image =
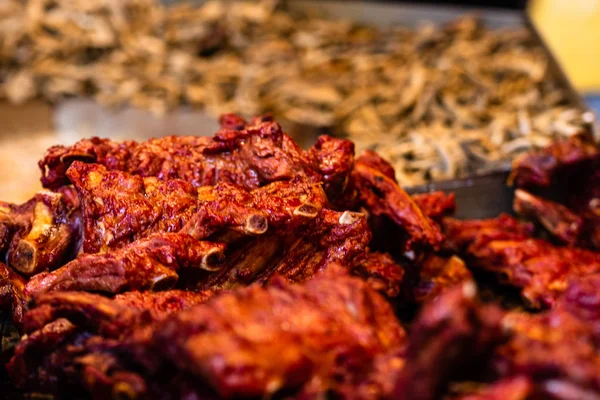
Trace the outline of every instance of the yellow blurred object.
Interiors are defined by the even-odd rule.
[[[537,27],[571,80],[577,89],[584,91],[595,91],[600,90],[600,0],[532,0],[529,11],[532,18]]]

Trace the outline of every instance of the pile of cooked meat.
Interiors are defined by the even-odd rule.
[[[0,265],[0,306],[22,335],[5,367],[14,385],[28,392],[49,393],[62,398],[127,399],[217,399],[221,398],[330,399],[600,399],[600,149],[582,137],[574,137],[516,159],[510,182],[517,185],[514,211],[534,222],[523,222],[506,214],[490,220],[458,220],[450,217],[455,208],[454,195],[438,192],[409,196],[396,182],[394,169],[373,151],[355,157],[353,142],[322,136],[310,150],[301,150],[268,115],[248,122],[236,115],[223,115],[219,132],[212,137],[168,137],[141,143],[91,139],[49,149],[39,164],[45,189],[23,205],[3,203],[0,208],[0,249],[6,262]]]

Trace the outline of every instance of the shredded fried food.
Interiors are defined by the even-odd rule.
[[[516,154],[550,144],[554,139],[578,134],[593,121],[593,115],[570,105],[565,90],[549,75],[547,55],[528,31],[511,29],[493,30],[483,27],[478,20],[467,16],[442,27],[426,25],[414,30],[399,27],[375,28],[309,14],[296,14],[272,0],[234,3],[209,1],[198,7],[187,2],[165,7],[153,0],[126,0],[115,2],[91,2],[79,0],[7,0],[0,8],[0,96],[18,104],[37,96],[53,101],[71,95],[90,95],[103,105],[118,106],[126,104],[162,113],[182,104],[203,109],[215,117],[227,111],[253,115],[268,112],[297,124],[330,129],[355,141],[358,153],[372,148],[393,164],[400,184],[407,186],[488,171],[508,165]]]

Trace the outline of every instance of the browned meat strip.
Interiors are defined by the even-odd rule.
[[[513,208],[519,215],[530,218],[538,222],[555,237],[566,244],[575,245],[579,242],[584,225],[583,219],[563,205],[535,196],[521,189],[516,189]]]
[[[73,259],[81,247],[81,218],[78,201],[73,198],[69,190],[63,190],[64,194],[43,190],[34,196],[31,200],[21,205],[5,203],[0,204],[0,255],[6,255],[7,263],[22,274],[29,276],[45,270],[54,269]]]
[[[502,312],[494,306],[482,306],[476,299],[476,288],[471,281],[453,288],[426,305],[412,327],[409,336],[410,340],[404,367],[398,377],[393,399],[418,400],[438,399],[451,380],[462,379],[477,375],[478,371],[498,344],[504,340],[504,335],[500,326]]]
[[[449,258],[444,258],[436,255],[432,255],[425,259],[419,270],[419,281],[417,286],[413,289],[413,293],[415,301],[422,304],[427,303],[446,291],[456,286],[473,281],[473,277],[463,261],[458,256],[453,256]]]
[[[335,393],[337,388],[359,382],[372,370],[374,357],[404,345],[404,332],[396,320],[390,307],[379,295],[360,280],[346,276],[340,271],[326,271],[303,285],[289,285],[277,283],[265,288],[253,287],[222,295],[203,305],[175,315],[155,330],[155,342],[166,352],[166,356],[180,369],[209,385],[221,396],[267,396],[280,391],[300,389],[311,384],[311,392]]]
[[[9,314],[14,325],[21,326],[24,310],[27,300],[24,292],[26,280],[5,264],[0,263],[0,312],[5,312]]]
[[[173,287],[178,279],[177,270],[189,268],[211,271],[220,268],[224,261],[225,244],[200,241],[186,234],[166,233],[168,234],[157,234],[145,239],[141,239],[121,249],[106,253],[81,255],[76,259],[55,271],[36,275],[27,284],[26,293],[34,297],[42,293],[53,291],[81,290],[110,293],[118,293],[130,290],[163,290]]]
[[[311,222],[328,202],[320,184],[297,180],[272,183],[249,192],[227,183],[221,183],[196,189],[182,180],[159,181],[156,177],[144,178],[119,171],[110,171],[100,165],[74,162],[67,172],[78,191],[82,202],[85,237],[84,250],[90,253],[121,247],[133,241],[157,232],[176,232],[187,233],[199,239],[205,239],[217,233],[236,232],[245,235],[263,235],[270,227],[276,230],[294,231]]]

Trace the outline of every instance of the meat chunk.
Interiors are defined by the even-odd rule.
[[[195,292],[176,290],[168,290],[159,292],[127,292],[116,296],[112,299],[95,294],[83,292],[56,292],[43,294],[35,298],[35,307],[27,313],[24,325],[24,332],[31,333],[41,329],[48,324],[58,319],[65,318],[84,329],[89,333],[100,335],[104,337],[115,338],[124,337],[140,325],[161,320],[174,312],[185,309],[205,302],[215,294],[210,291]]]
[[[533,225],[528,223],[523,223],[506,214],[502,214],[496,218],[477,220],[459,220],[452,218],[445,218],[442,225],[445,236],[445,240],[443,244],[444,250],[455,253],[463,253],[467,247],[476,241],[507,240],[523,240],[531,237],[534,231]]]
[[[557,247],[545,241],[538,239],[516,240],[494,240],[489,242],[481,241],[473,244],[467,250],[467,259],[470,266],[494,272],[505,282],[522,290],[522,295],[531,307],[536,308],[551,307],[559,295],[564,292],[570,279],[585,276],[600,271],[600,254],[582,249]]]
[[[73,339],[77,337],[78,331],[77,327],[65,319],[58,319],[49,323],[39,330],[33,332],[21,340],[17,347],[11,360],[7,365],[7,369],[10,375],[12,383],[19,388],[27,386],[30,390],[43,389],[47,386],[44,381],[59,380],[66,382],[65,371],[61,367],[55,368],[52,362],[67,345],[73,343]]]
[[[276,274],[294,282],[301,282],[307,280],[331,263],[338,263],[346,267],[353,265],[356,259],[364,254],[371,239],[371,234],[364,214],[349,212],[336,212],[329,210],[324,210],[320,219],[310,228],[306,234],[298,238],[284,254],[271,273]]]
[[[457,256],[446,258],[435,255],[431,255],[424,260],[419,270],[419,282],[413,290],[413,297],[416,302],[422,304],[428,303],[446,291],[465,283],[473,281],[473,276],[466,266],[462,259]]]
[[[600,249],[600,146],[584,137],[575,137],[564,141],[557,142],[538,152],[533,152],[524,156],[513,173],[513,178],[519,186],[544,188],[543,196],[548,199],[536,197],[522,191],[517,191],[515,206],[523,213],[538,220],[556,237],[567,244],[594,249]],[[535,178],[536,174],[543,178]],[[545,164],[540,160],[546,160]]]
[[[190,184],[178,179],[161,181],[154,177],[144,178],[119,171],[110,171],[100,165],[74,162],[67,172],[78,191],[82,202],[85,233],[84,251],[91,253],[121,247],[135,240],[159,232],[176,232],[187,233],[199,239],[205,239],[214,234],[233,231],[246,235],[261,235],[269,228],[287,230],[297,230],[315,218],[328,202],[320,184],[297,180],[273,183],[249,192],[239,187],[224,183],[194,189]]]
[[[389,219],[396,227],[399,232],[401,246],[395,245],[406,253],[411,254],[419,251],[439,248],[442,238],[439,226],[427,217],[411,197],[401,189],[395,180],[388,176],[389,172],[384,166],[388,164],[374,153],[359,157],[356,162],[351,175],[351,187],[348,196],[355,198],[354,202],[368,211],[371,216]],[[392,234],[385,229],[381,234],[385,236]],[[373,230],[377,233],[378,229]]]
[[[327,196],[333,201],[337,200],[345,191],[347,187],[350,174],[354,165],[354,143],[348,140],[337,139],[326,135],[321,135],[318,139],[314,146],[309,149],[308,155],[313,165],[321,176]]]
[[[0,204],[0,254],[6,257],[7,263],[22,274],[29,276],[45,270],[54,269],[73,259],[81,247],[81,218],[78,202],[72,196],[43,190],[35,195],[32,199],[21,205],[5,203]],[[67,189],[63,193],[70,193]]]
[[[423,400],[439,398],[451,380],[477,377],[480,368],[484,365],[495,348],[505,339],[500,326],[503,313],[494,306],[482,306],[476,299],[476,288],[471,281],[453,288],[426,305],[411,328],[409,335],[409,344],[405,361],[405,366],[399,373],[393,398],[398,399]]]
[[[174,315],[155,331],[155,343],[165,351],[166,357],[180,369],[209,385],[222,397],[239,395],[264,397],[282,391],[299,390],[308,384],[317,386],[311,388],[312,393],[319,388],[320,393],[335,393],[337,388],[360,382],[373,367],[373,358],[404,345],[404,333],[388,304],[361,280],[344,276],[341,271],[319,275],[302,285],[274,284],[265,288],[251,287],[217,297],[205,305]]]
[[[0,262],[0,312],[5,312],[11,315],[11,319],[14,325],[21,326],[23,315],[27,299],[24,293],[25,283],[26,283],[25,279],[15,272],[10,267]]]
[[[533,186],[544,187],[548,187],[562,174],[570,175],[574,171],[597,164],[600,160],[600,152],[597,146],[586,138],[579,136],[574,137],[558,141],[545,148],[524,154],[513,161],[511,176],[509,178],[509,182],[513,182],[520,187],[529,187]]]
[[[445,232],[447,239],[447,247],[463,255],[469,266],[473,268],[480,268],[495,273],[503,282],[522,290],[522,295],[531,307],[537,308],[552,306],[557,298],[566,288],[570,279],[599,271],[600,265],[600,254],[585,249],[560,247],[543,240],[530,238],[531,225],[522,224],[507,215],[496,219],[476,221],[461,221],[447,218],[444,222]]]
[[[196,211],[197,203],[196,190],[186,182],[178,180],[163,182],[155,178],[143,178],[118,171],[109,171],[99,164],[85,164],[76,160],[67,172],[79,195],[83,209],[84,243],[83,248],[86,253],[93,253],[123,246],[145,235],[139,233],[170,232],[178,232]]]
[[[170,314],[203,303],[212,296],[213,292],[186,292],[174,290],[162,292],[129,292],[110,299],[98,295],[80,292],[65,292],[45,294],[37,298],[35,306],[27,315],[24,327],[29,336],[20,342],[7,368],[16,385],[61,393],[64,397],[66,388],[70,396],[80,392],[82,387],[86,385],[96,399],[111,397],[120,391],[144,392],[147,383],[134,372],[122,369],[134,355],[120,351],[129,346],[133,348],[138,341],[149,340],[151,324],[164,319]],[[108,393],[103,389],[112,384]]]
[[[353,274],[358,276],[365,280],[371,287],[390,299],[398,298],[401,293],[403,280],[405,272],[404,268],[400,265],[396,263],[390,255],[386,253],[376,252],[368,252],[361,258],[359,258],[352,270]]]
[[[405,334],[386,301],[360,279],[349,277],[342,268],[333,266],[302,285],[285,283],[281,280],[266,288],[255,286],[215,296],[206,303],[181,311],[193,302],[204,302],[209,294],[199,294],[191,301],[176,301],[180,293],[170,292],[168,301],[158,292],[149,301],[139,302],[139,296],[147,294],[120,295],[113,300],[86,293],[50,293],[38,297],[35,308],[27,314],[26,324],[30,340],[23,341],[8,367],[12,375],[23,387],[33,380],[42,385],[63,387],[68,381],[72,387],[88,389],[96,398],[121,392],[141,398],[176,391],[173,385],[184,387],[187,394],[211,398],[239,396],[251,397],[282,393],[299,397],[329,393],[352,394],[364,399],[389,396],[391,378],[386,384],[377,378],[393,377],[402,364],[401,359],[405,344]],[[54,340],[57,346],[44,347],[44,341]],[[37,345],[43,347],[43,352],[33,357]],[[167,316],[162,312],[165,303],[171,315]],[[159,315],[152,317],[157,303]],[[56,381],[44,380],[52,376]]]
[[[584,223],[583,219],[563,205],[535,196],[521,189],[516,189],[513,207],[515,212],[522,216],[531,218],[538,222],[555,237],[566,244],[575,245],[579,242],[582,232]]]
[[[108,293],[118,293],[130,290],[159,290],[173,287],[178,279],[177,270],[188,268],[212,271],[219,268],[224,261],[225,244],[197,240],[186,234],[167,233],[154,235],[145,239],[141,239],[121,249],[107,253],[91,254],[84,254],[54,272],[37,274],[27,284],[25,292],[32,296],[51,291],[81,290]]]
[[[337,212],[325,209],[321,213],[305,231],[287,232],[253,241],[235,251],[226,267],[200,284],[202,289],[217,287],[228,289],[249,284],[254,282],[267,283],[275,274],[293,282],[302,282],[308,280],[331,263],[336,262],[349,269],[354,265],[355,261],[366,253],[371,236],[364,214],[349,212]]]
[[[573,281],[572,286],[558,301],[556,307],[543,313],[535,315],[520,313],[510,313],[503,319],[503,325],[511,331],[511,338],[506,344],[498,348],[494,357],[493,366],[499,376],[513,376],[524,375],[532,377],[541,398],[571,399],[598,398],[600,394],[600,356],[597,326],[598,306],[600,300],[597,289],[600,282],[600,277],[596,275],[588,278],[595,283],[589,285],[586,279]],[[588,319],[592,314],[596,317]]]
[[[417,205],[425,215],[437,222],[441,222],[442,218],[453,214],[456,210],[455,193],[447,193],[439,191],[433,192],[413,195],[412,198]]]
[[[48,188],[55,188],[69,183],[70,179],[66,172],[72,162],[77,160],[85,162],[103,164],[108,170],[118,170],[145,177],[155,177],[161,180],[178,179],[184,180],[196,188],[222,182],[231,183],[249,190],[275,181],[290,180],[299,177],[319,180],[319,174],[311,164],[306,153],[296,145],[290,137],[285,134],[276,122],[267,120],[239,129],[230,129],[229,123],[212,137],[203,137],[193,136],[185,137],[173,136],[150,140],[142,143],[130,141],[119,143],[97,138],[85,139],[70,147],[54,146],[48,150],[39,164],[42,171],[42,184]]]
[[[127,174],[166,182],[178,178],[195,188],[219,184],[231,184],[247,190],[254,190],[275,182],[304,181],[310,184],[321,183],[333,207],[338,210],[360,211],[364,208],[371,216],[388,219],[402,235],[406,254],[417,257],[414,253],[438,248],[441,240],[438,226],[422,212],[414,202],[398,185],[394,178],[393,169],[384,159],[369,151],[354,164],[354,145],[349,141],[322,136],[310,151],[303,151],[282,131],[280,126],[270,118],[255,119],[250,124],[235,116],[229,115],[223,117],[223,128],[213,137],[169,137],[141,143],[127,142],[120,144],[96,138],[82,141],[70,147],[56,146],[48,150],[40,165],[43,172],[42,181],[46,187],[54,188],[72,182],[80,189],[91,184],[83,181],[87,175],[78,174],[71,166],[75,161],[101,164],[108,171],[120,171]],[[152,223],[155,213],[149,212],[153,208],[141,199],[145,194],[142,181],[116,174],[125,183],[124,190],[140,200],[141,225]],[[182,193],[158,190],[157,197],[178,198],[180,194],[189,201],[188,189],[177,184]],[[88,196],[86,203],[92,210],[98,208]],[[109,230],[109,239],[118,242],[122,237],[114,238]],[[389,236],[390,232],[385,228],[380,235]],[[131,224],[130,218],[120,216],[127,224]],[[92,245],[86,241],[86,252],[88,248]],[[173,200],[175,205],[180,205],[179,200]],[[153,223],[160,225],[162,218]],[[96,196],[103,203],[105,198]],[[79,165],[80,171],[88,171]],[[173,226],[179,222],[170,220]]]
[[[287,182],[275,182],[249,192],[227,184],[218,184],[212,187],[203,187],[198,190],[198,210],[181,230],[198,238],[207,238],[225,227],[246,234],[254,235],[265,234],[269,228],[269,233],[278,234],[288,234],[292,232],[300,232],[305,228],[313,223],[328,202],[320,183],[315,184],[304,181],[295,180]]]

